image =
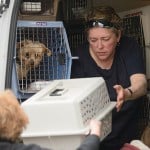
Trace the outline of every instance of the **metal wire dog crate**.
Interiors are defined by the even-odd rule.
[[[22,0],[21,3],[20,12],[19,16],[18,16],[20,20],[44,20],[42,19],[49,21],[47,20],[52,21],[56,21],[58,16],[57,15],[59,12],[59,8],[58,10],[59,4],[59,0]]]
[[[63,2],[64,14],[65,14],[64,19],[66,22],[75,20],[79,20],[77,21],[84,19],[84,15],[87,13],[88,9],[92,7],[93,5],[93,1],[91,0],[71,0],[73,1],[68,0],[64,0]]]
[[[15,68],[16,76],[14,73],[14,79],[16,79],[16,84],[15,86],[13,82],[13,85],[16,90],[16,86],[21,96],[21,97],[28,98],[31,93],[35,93],[38,91],[46,85],[51,81],[55,79],[68,79],[70,78],[71,66],[72,60],[69,46],[65,28],[64,27],[62,22],[52,21],[18,21],[17,25],[16,36],[16,51]],[[39,45],[44,45],[44,48],[52,54],[49,55],[44,52],[40,50],[40,46],[36,46]],[[18,72],[18,66],[21,70],[21,78]],[[25,70],[27,72],[24,76],[22,72]],[[42,59],[38,60],[38,57],[42,57]],[[38,62],[38,63],[35,67],[34,63],[35,64]],[[28,40],[29,44],[26,42]]]
[[[86,78],[63,80],[56,80],[46,87],[31,97],[26,101],[22,103],[22,107],[29,117],[29,124],[26,129],[23,133],[22,136],[24,143],[28,144],[31,143],[36,143],[44,147],[51,148],[55,150],[75,150],[79,146],[89,129],[88,122],[93,118],[97,119],[102,121],[101,140],[102,140],[111,132],[112,124],[112,110],[115,106],[117,102],[110,102],[109,96],[108,94],[106,85],[104,79],[100,77],[96,77],[94,78]]]

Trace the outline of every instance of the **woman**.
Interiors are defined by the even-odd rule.
[[[124,143],[129,143],[133,139],[137,139],[137,126],[139,106],[142,100],[142,96],[146,94],[147,81],[145,75],[144,64],[142,56],[142,52],[138,45],[136,41],[131,38],[123,36],[122,29],[122,21],[113,8],[104,6],[95,8],[88,12],[86,19],[87,25],[86,33],[88,42],[79,47],[75,52],[74,56],[78,56],[79,59],[74,61],[72,65],[72,69],[71,78],[97,77],[102,77],[105,79],[111,101],[117,101],[115,110],[113,110],[112,123],[112,131],[110,135],[101,143],[101,150],[118,150],[122,147]]]

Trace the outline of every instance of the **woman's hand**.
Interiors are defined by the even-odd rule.
[[[120,85],[115,85],[114,88],[116,90],[117,96],[117,101],[116,105],[117,111],[121,111],[120,110],[125,100],[125,92],[126,92],[124,88]]]
[[[117,111],[120,111],[121,108],[124,102],[124,101],[129,100],[135,100],[137,98],[142,96],[146,94],[147,90],[147,82],[146,78],[144,74],[135,74],[131,76],[130,79],[131,83],[130,87],[125,88],[125,89],[120,85],[114,85],[114,89],[116,90],[117,96],[117,103],[116,105]]]

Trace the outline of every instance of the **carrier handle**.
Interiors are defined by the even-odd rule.
[[[53,96],[61,96],[68,91],[67,89],[63,88],[57,88],[55,89],[48,95]]]

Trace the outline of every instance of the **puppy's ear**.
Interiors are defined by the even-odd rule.
[[[46,52],[47,56],[51,56],[52,54],[51,50],[45,47]]]
[[[16,47],[18,49],[21,47],[23,47],[28,44],[32,43],[34,43],[30,40],[24,39],[26,40],[23,40],[19,42],[17,42]]]
[[[17,42],[16,47],[18,49],[19,49],[25,45],[25,41],[19,41],[21,42]]]
[[[46,55],[47,53],[47,56],[51,56],[52,54],[51,50],[47,48],[44,44],[41,44],[42,48],[43,46],[43,51]]]
[[[22,40],[21,42],[17,42],[16,45],[16,49],[20,49],[23,45]]]

